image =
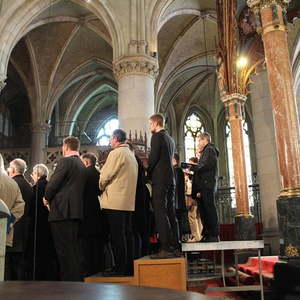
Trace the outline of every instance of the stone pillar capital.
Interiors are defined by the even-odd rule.
[[[256,9],[262,9],[266,8],[271,7],[274,5],[277,5],[282,7],[283,8],[287,8],[287,7],[291,1],[292,0],[247,0],[247,4],[250,8],[255,10]]]
[[[226,95],[222,97],[221,96],[221,101],[226,105],[238,103],[241,104],[245,104],[246,100],[247,100],[247,96],[243,94],[238,93],[234,93],[232,94]]]
[[[247,99],[247,96],[243,94],[238,93],[234,93],[221,97],[221,101],[224,103],[225,107],[225,113],[226,119],[230,121],[235,120],[244,120],[245,118],[245,109],[244,105]]]
[[[119,79],[124,76],[129,75],[140,75],[147,76],[155,80],[158,74],[158,63],[157,59],[146,55],[128,55],[130,56],[125,56],[113,62],[113,67],[114,73],[117,79]]]
[[[7,77],[1,74],[0,75],[0,92],[3,90],[6,84],[5,82],[6,78]]]
[[[51,129],[51,125],[50,125],[46,123],[38,122],[39,123],[35,123],[31,124],[31,132],[34,133],[47,134],[50,129]]]

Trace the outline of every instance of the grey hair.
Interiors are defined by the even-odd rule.
[[[14,165],[12,166],[14,167],[16,172],[22,175],[24,175],[24,174],[27,169],[27,165],[25,161],[23,159],[17,158],[10,162],[10,165]]]
[[[39,178],[44,177],[42,176],[48,177],[49,173],[49,171],[46,165],[44,164],[38,164],[33,167],[33,171],[35,171],[38,177]]]

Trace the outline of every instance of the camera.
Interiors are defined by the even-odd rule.
[[[184,169],[188,169],[192,167],[194,165],[190,163],[182,162],[181,164],[181,168]]]

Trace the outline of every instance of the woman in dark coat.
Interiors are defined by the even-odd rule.
[[[32,175],[31,176],[34,182],[33,190],[34,192],[34,200],[30,212],[33,222],[33,227],[30,246],[30,259],[32,262],[31,278],[34,280],[58,280],[58,267],[56,254],[53,242],[48,218],[49,210],[43,203],[43,199],[47,182],[48,172],[49,174],[48,168],[43,164],[39,164],[34,166]]]

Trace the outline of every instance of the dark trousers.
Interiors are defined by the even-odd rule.
[[[84,274],[85,277],[90,276],[104,270],[104,242],[103,238],[99,235],[100,236],[81,236],[80,238],[81,248],[81,252],[83,256],[81,260],[82,265],[81,270],[82,268],[81,274]]]
[[[159,234],[159,239],[163,250],[169,251],[171,247],[175,248],[179,248],[179,233],[178,222],[176,216],[174,199],[175,191],[175,187],[173,184],[165,185],[154,184],[152,187],[152,201],[153,205],[156,228]]]
[[[6,246],[5,265],[5,269],[4,280],[25,280],[25,257],[23,252],[11,252],[11,247]]]
[[[202,236],[206,236],[215,237],[219,235],[219,230],[218,217],[216,208],[215,203],[215,193],[211,190],[205,189],[201,191],[201,198],[197,199],[198,204],[198,208],[201,220],[203,227],[202,232]]]
[[[80,272],[80,266],[81,260],[79,238],[78,239],[79,220],[65,220],[63,221],[51,222],[51,228],[53,239],[54,244],[58,259],[59,263],[61,278],[64,281],[83,281]]]
[[[132,275],[133,273],[134,244],[134,238],[132,228],[132,212],[127,211],[104,209],[104,211],[109,227],[112,249],[114,257],[115,263],[114,271],[121,274],[125,274]]]

